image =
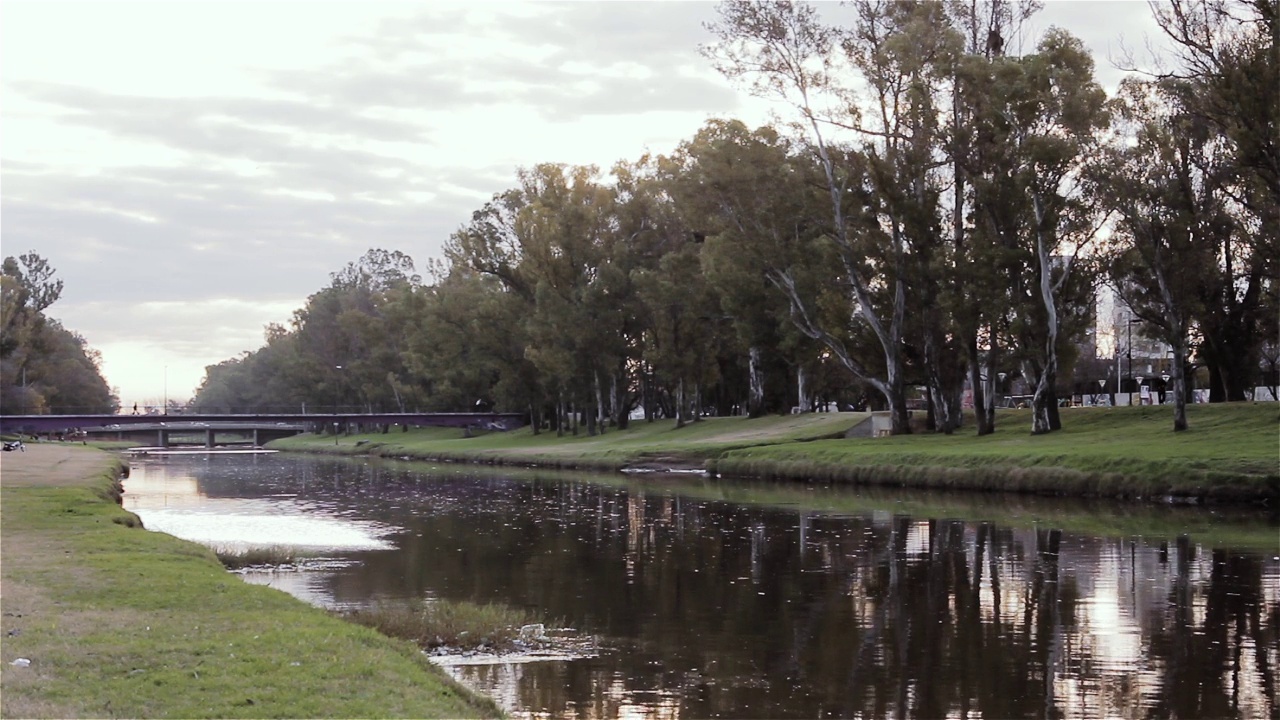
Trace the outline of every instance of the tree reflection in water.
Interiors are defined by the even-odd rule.
[[[333,604],[429,596],[517,605],[600,637],[608,649],[598,657],[568,661],[453,668],[454,674],[500,697],[514,715],[549,717],[1085,717],[1277,717],[1276,665],[1280,660],[1280,561],[1274,554],[1203,548],[1185,537],[1108,537],[1060,531],[1042,504],[1026,526],[885,512],[837,513],[821,511],[816,489],[796,489],[798,511],[713,499],[731,492],[708,480],[696,496],[661,484],[605,486],[567,479],[437,476],[309,460],[285,459],[277,478],[243,487],[207,467],[194,472],[205,493],[293,494],[296,503],[402,527],[395,551],[354,553],[360,563],[336,570],[328,582]]]

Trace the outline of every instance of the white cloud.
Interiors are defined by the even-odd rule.
[[[283,321],[337,271],[372,247],[405,251],[422,267],[487,198],[513,185],[516,168],[544,161],[607,166],[649,151],[668,152],[710,116],[745,115],[750,122],[764,122],[763,104],[733,92],[697,53],[715,6],[699,2],[434,2],[425,4],[361,2],[46,2],[6,0],[0,25],[0,143],[4,255],[34,250],[47,258],[65,282],[64,298],[49,311],[101,352],[108,382],[119,387],[125,399],[189,396],[205,367],[261,345],[263,324]],[[1146,16],[1145,3],[1050,3],[1043,21],[1065,25],[1098,47]]]

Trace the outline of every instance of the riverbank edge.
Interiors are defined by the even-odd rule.
[[[643,471],[652,473],[702,471],[712,477],[759,481],[812,482],[892,488],[1008,493],[1056,497],[1100,498],[1160,504],[1248,505],[1270,508],[1280,508],[1280,461],[1276,471],[1262,474],[1190,468],[1170,468],[1168,463],[1126,459],[1126,472],[1093,471],[1061,466],[1027,463],[1027,458],[1007,455],[980,458],[956,456],[909,462],[827,462],[804,455],[808,440],[762,441],[757,448],[787,448],[788,459],[750,458],[743,447],[660,453],[614,449],[606,457],[540,455],[526,451],[507,454],[502,449],[478,448],[470,452],[423,451],[383,439],[385,434],[352,437],[346,445],[329,445],[329,436],[307,436],[269,443],[268,447],[287,452],[328,455],[367,456],[421,462],[601,472]]]
[[[4,497],[4,580],[3,646],[0,685],[4,717],[132,716],[143,717],[502,717],[495,702],[451,679],[414,644],[377,633],[275,589],[245,583],[226,570],[207,547],[164,534],[144,531],[141,519],[121,506],[128,462],[91,447],[75,451],[102,454],[98,470],[68,482],[0,484]],[[192,605],[190,595],[168,592],[211,587],[216,602]],[[251,609],[251,617],[216,616],[230,607]],[[119,591],[146,583],[145,597]],[[298,642],[281,641],[280,634],[298,637]],[[214,650],[234,647],[241,654]]]

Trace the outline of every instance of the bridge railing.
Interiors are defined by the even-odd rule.
[[[160,423],[178,423],[182,424],[224,422],[253,423],[298,423],[307,424],[324,423],[453,427],[468,427],[495,430],[509,430],[518,428],[526,424],[523,414],[483,412],[479,413],[325,413],[307,414],[295,413],[219,414],[187,413],[171,415],[116,415],[96,414],[74,415],[0,415],[0,433],[39,433],[65,431],[76,429]]]

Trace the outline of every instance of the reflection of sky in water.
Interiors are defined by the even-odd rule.
[[[342,610],[360,608],[364,603],[336,603],[328,584],[327,573],[321,570],[261,570],[249,569],[237,573],[246,582],[258,585],[264,585],[287,593],[310,604],[327,609]]]
[[[482,664],[438,663],[452,677],[495,701],[508,717],[532,720],[549,717],[666,720],[681,717],[681,701],[677,692],[656,690],[638,691],[628,687],[623,677],[603,675],[593,678],[596,691],[590,702],[571,702],[558,714],[529,710],[521,688],[550,684],[565,684],[565,662],[530,663],[518,660],[514,662],[493,662]]]
[[[287,495],[255,499],[215,498],[202,493],[195,479],[164,466],[151,466],[139,463],[125,484],[124,507],[140,516],[146,528],[223,550],[242,551],[249,548],[282,546],[311,550],[351,551],[389,549],[394,546],[383,538],[397,530],[378,523],[338,517],[331,509],[312,503],[300,502]]]
[[[304,510],[295,507],[290,514],[262,513],[262,504],[254,502],[212,501],[195,508],[162,508],[133,510],[141,517],[147,529],[166,533],[220,549],[241,550],[246,548],[282,546],[309,549],[340,550],[365,550],[388,549],[393,545],[380,537],[387,533],[387,529],[376,524],[339,518],[296,514]],[[290,505],[294,503],[276,503],[279,512],[286,512],[279,504]]]
[[[601,653],[577,658],[437,659],[450,675],[492,697],[513,718],[799,717],[876,715],[945,716],[961,702],[987,708],[986,717],[1046,714],[1084,718],[1165,716],[1191,708],[1201,716],[1274,717],[1275,648],[1263,647],[1280,593],[1279,558],[1210,550],[1173,538],[1094,537],[1039,527],[1013,527],[876,512],[850,514],[768,509],[630,488],[407,475],[280,457],[138,464],[126,485],[125,507],[140,514],[148,527],[213,546],[292,545],[351,564],[241,573],[246,581],[273,587],[321,607],[352,608],[387,600],[429,597],[503,602],[528,607],[604,638]]]

